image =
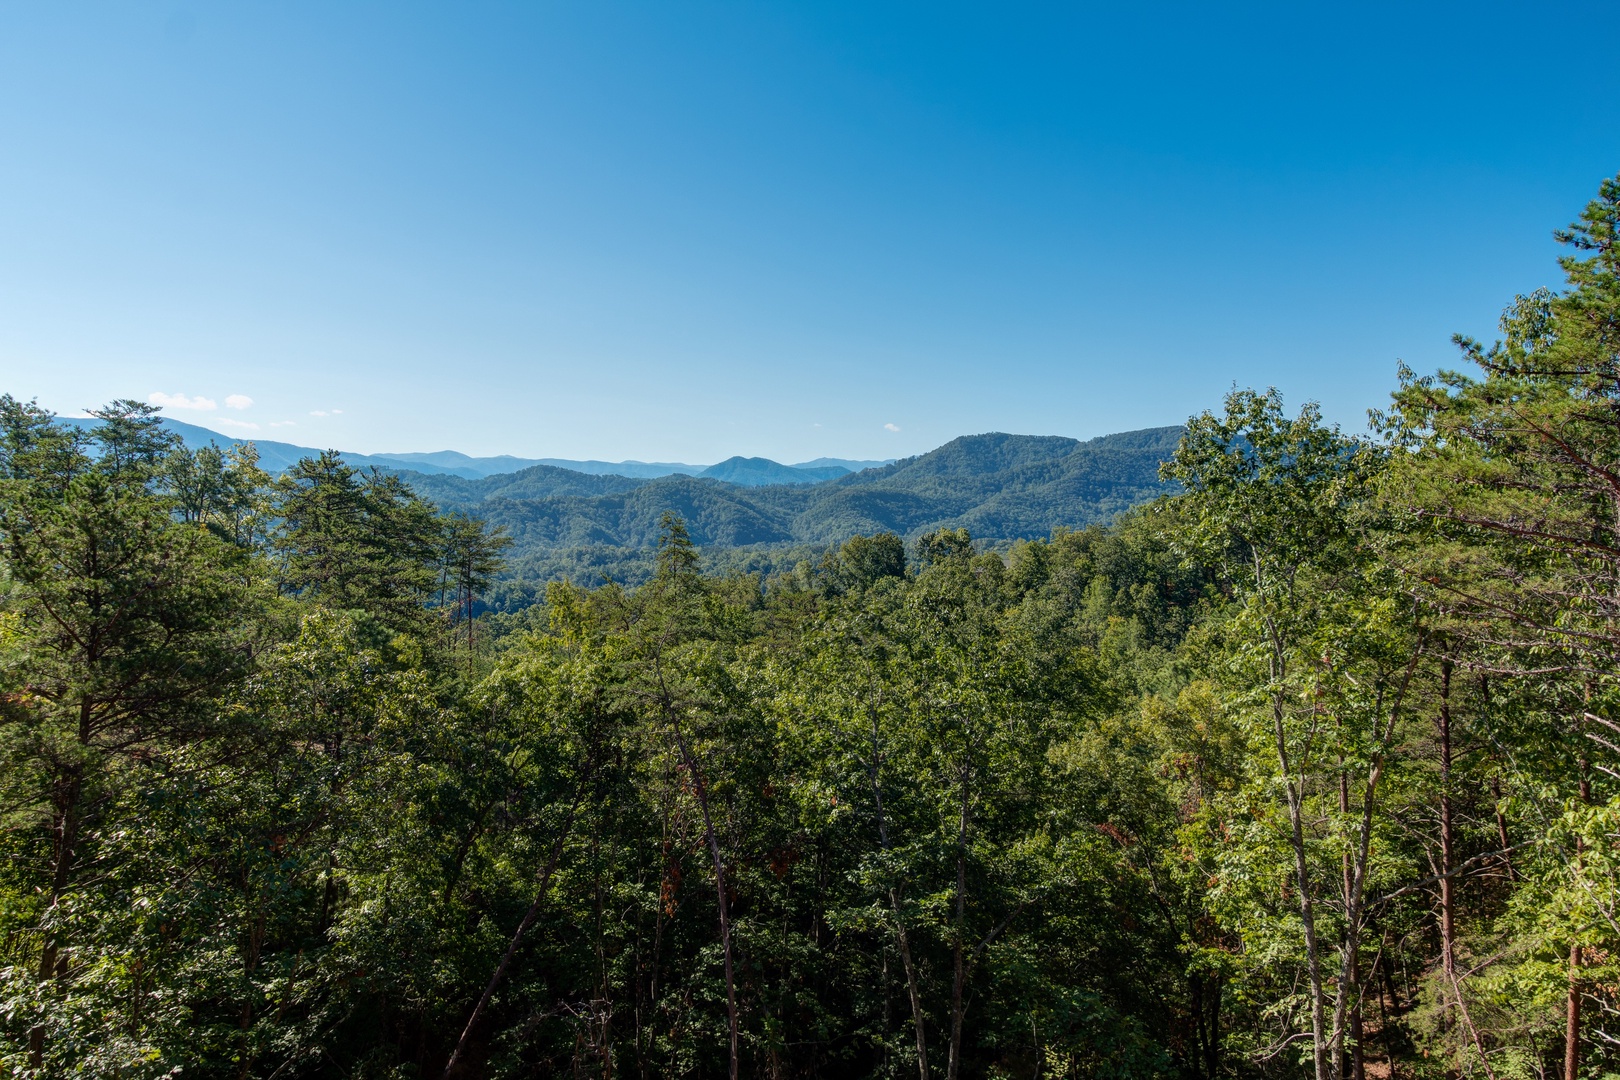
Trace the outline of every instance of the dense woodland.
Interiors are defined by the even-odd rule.
[[[522,611],[483,608],[510,543],[496,523],[443,509],[399,479],[321,455],[271,478],[246,450],[183,450],[142,404],[113,402],[89,435],[30,404],[0,397],[0,1062],[11,1077],[913,1076],[918,1077],[1606,1077],[1620,1068],[1620,246],[1620,179],[1566,232],[1565,287],[1515,299],[1493,346],[1459,339],[1467,371],[1402,379],[1365,438],[1250,390],[1189,421],[1162,471],[1174,492],[1102,524],[985,551],[966,527],[854,535],[767,573],[710,564],[679,514],[665,513],[642,585],[552,583]]]
[[[978,547],[1004,550],[1014,540],[1048,536],[1053,529],[1102,523],[1173,488],[1159,476],[1159,467],[1175,450],[1182,428],[1169,427],[1114,434],[1083,442],[1069,438],[992,433],[960,437],[926,454],[817,483],[750,485],[716,480],[726,462],[701,476],[673,475],[654,479],[588,474],[543,465],[477,479],[396,471],[415,491],[440,507],[480,518],[500,527],[512,542],[506,573],[483,602],[506,613],[529,606],[538,598],[535,586],[555,577],[596,584],[606,577],[624,584],[641,584],[651,576],[662,517],[671,510],[681,517],[693,541],[704,549],[707,570],[775,573],[852,536],[892,532],[910,539],[938,529],[969,529]]]

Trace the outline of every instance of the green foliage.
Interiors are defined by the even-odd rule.
[[[127,791],[128,778],[148,756],[183,749],[219,730],[213,699],[247,671],[252,585],[249,553],[193,521],[177,521],[172,500],[155,489],[171,448],[147,407],[120,401],[100,413],[99,456],[91,458],[79,437],[54,426],[47,414],[7,397],[0,398],[0,530],[5,572],[0,614],[5,630],[0,656],[0,749],[6,762],[0,785],[10,877],[6,903],[21,953],[3,975],[12,1063],[19,1069],[97,1068],[146,1058],[151,1048],[133,1030],[103,1043],[85,1010],[87,988],[117,986],[122,970],[94,941],[102,910],[93,901],[100,883],[123,869],[118,840],[128,824],[114,811]]]
[[[850,588],[867,589],[888,578],[903,578],[906,573],[906,559],[904,545],[899,537],[890,532],[871,537],[856,536],[845,542],[839,550],[836,569],[843,585]]]
[[[398,631],[413,628],[436,584],[434,570],[439,548],[439,528],[432,511],[395,477],[359,473],[330,451],[319,458],[301,461],[277,480],[274,509],[280,523],[274,542],[283,590],[337,609],[365,611]]]
[[[1491,694],[1481,691],[1477,737],[1492,744],[1492,782],[1509,793],[1498,813],[1519,821],[1533,843],[1515,855],[1513,889],[1491,906],[1472,943],[1486,970],[1474,988],[1443,1004],[1431,1038],[1441,1044],[1447,1009],[1476,1008],[1502,1034],[1475,1040],[1474,1054],[1493,1043],[1529,1071],[1547,1056],[1544,1046],[1570,1028],[1569,1015],[1587,1011],[1589,1024],[1607,1023],[1620,1009],[1607,967],[1620,942],[1612,882],[1602,879],[1616,839],[1589,826],[1615,807],[1616,714],[1620,619],[1613,585],[1620,567],[1619,500],[1612,470],[1620,440],[1616,411],[1620,326],[1620,179],[1610,179],[1574,225],[1554,235],[1572,251],[1560,259],[1568,288],[1519,296],[1501,317],[1502,340],[1488,347],[1464,337],[1456,340],[1477,374],[1446,372],[1423,379],[1404,369],[1392,411],[1376,417],[1402,453],[1386,499],[1405,514],[1398,540],[1389,550],[1453,641],[1461,659],[1496,683]]]

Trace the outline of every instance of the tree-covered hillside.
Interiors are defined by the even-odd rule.
[[[547,465],[534,465],[512,472],[477,478],[467,478],[444,474],[426,474],[410,470],[393,470],[421,495],[441,505],[467,507],[494,500],[530,500],[560,497],[587,497],[627,492],[648,482],[646,478],[630,478],[614,474],[588,474]]]
[[[735,456],[704,469],[700,475],[704,477],[745,486],[763,486],[775,484],[812,484],[846,475],[852,470],[841,466],[801,467],[783,465],[766,458]]]
[[[893,532],[908,538],[938,528],[967,528],[987,542],[1043,537],[1057,527],[1078,527],[1105,521],[1168,490],[1157,469],[1174,451],[1180,428],[1160,428],[1107,436],[1085,442],[1066,438],[991,434],[961,437],[927,454],[811,485],[745,486],[677,475],[646,481],[586,476],[540,467],[478,481],[400,473],[419,493],[444,507],[477,516],[506,530],[513,540],[512,563],[520,577],[573,576],[596,582],[603,574],[628,583],[645,579],[663,515],[672,511],[684,520],[694,542],[705,548],[821,549],[859,534]]]

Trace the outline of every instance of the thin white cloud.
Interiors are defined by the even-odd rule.
[[[227,407],[236,410],[244,410],[252,406],[254,402],[252,398],[246,395],[240,394],[233,394],[225,397],[225,403]]]
[[[893,423],[886,423],[884,426],[885,430],[892,432],[898,432],[901,430],[900,426]]]
[[[308,414],[315,417],[325,417],[330,414],[324,410],[313,410]]]
[[[333,415],[342,415],[344,410],[340,409],[333,409],[331,411]]]
[[[199,395],[193,397],[183,393],[171,395],[166,393],[155,391],[148,395],[149,403],[165,408],[187,410],[209,411],[217,409],[217,403],[212,399]]]
[[[260,426],[256,423],[228,418],[220,418],[214,422],[223,427],[228,427],[249,430],[258,430]]]

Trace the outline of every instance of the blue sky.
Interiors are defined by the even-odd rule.
[[[713,461],[738,452],[779,458],[898,456],[986,430],[1083,436],[1180,421],[1234,384],[1277,387],[1355,428],[1388,394],[1397,357],[1423,370],[1452,362],[1451,332],[1488,336],[1512,294],[1557,281],[1551,237],[1620,166],[1620,70],[1607,49],[1620,25],[1620,6],[815,3],[593,3],[560,4],[6,4],[0,7],[0,388],[66,413],[118,396],[166,395],[175,417],[238,433],[367,452],[452,448],[479,454]]]

